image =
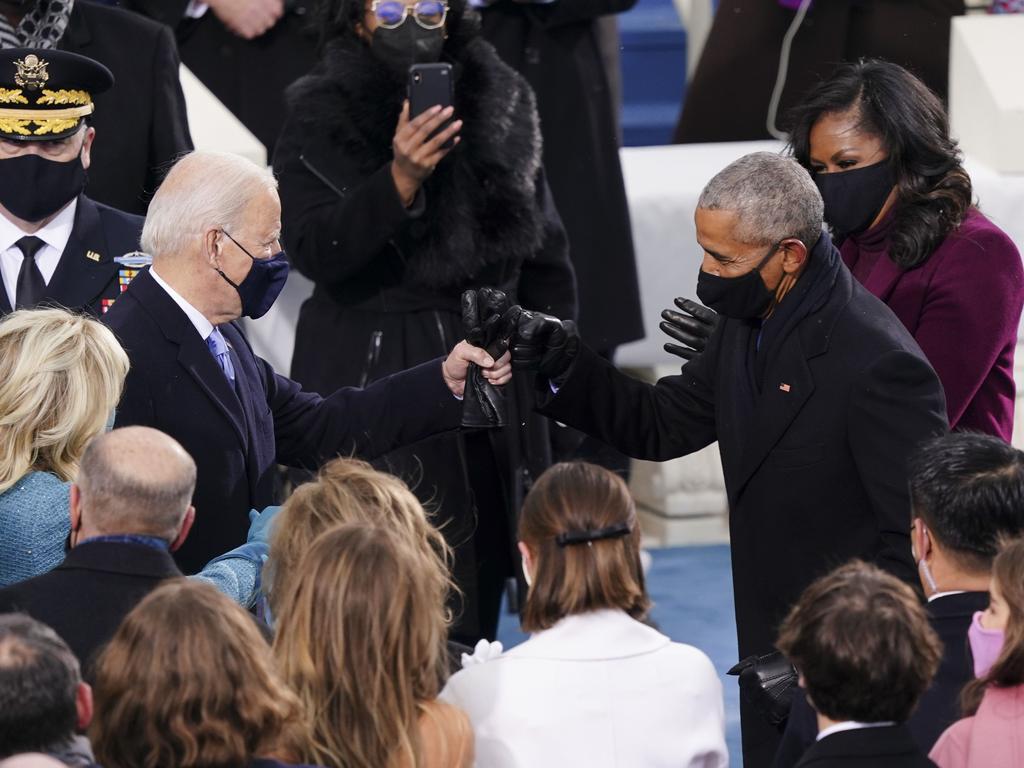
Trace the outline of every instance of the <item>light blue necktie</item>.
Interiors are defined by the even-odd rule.
[[[232,362],[230,356],[227,343],[219,329],[215,327],[207,340],[207,345],[229,381],[234,383],[235,379],[235,374]]]

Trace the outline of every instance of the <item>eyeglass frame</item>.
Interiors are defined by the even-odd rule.
[[[438,29],[444,26],[447,16],[449,10],[449,6],[446,0],[417,0],[417,2],[411,5],[407,5],[400,0],[373,0],[369,9],[377,19],[378,25],[386,29],[394,29],[399,27],[406,22],[410,14],[411,14],[418,25],[425,29]],[[422,2],[431,2],[431,1],[440,3],[442,10],[441,20],[435,25],[426,25],[419,19],[415,12],[415,8]],[[401,20],[395,24],[387,24],[381,21],[380,17],[377,12],[378,7],[382,2],[397,3],[403,5],[403,12]]]

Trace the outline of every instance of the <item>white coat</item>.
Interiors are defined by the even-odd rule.
[[[708,657],[695,647],[677,643],[616,609],[569,616],[495,659],[461,670],[449,680],[440,697],[467,712],[475,733],[476,767],[495,768],[718,768],[727,765],[722,686]]]

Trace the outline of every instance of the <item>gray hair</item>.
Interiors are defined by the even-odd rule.
[[[734,211],[738,220],[733,235],[737,241],[752,245],[772,245],[786,238],[798,238],[810,250],[822,233],[824,207],[820,193],[807,171],[793,159],[769,152],[756,152],[744,156],[730,164],[711,179],[703,190],[698,202],[698,209]]]
[[[262,190],[277,190],[277,182],[270,170],[240,156],[223,152],[195,151],[181,157],[169,171],[150,204],[141,236],[141,249],[155,258],[171,256],[185,251],[204,233],[213,229],[231,229],[240,219],[251,202]]]
[[[117,429],[93,439],[89,444],[82,459],[77,480],[91,523],[105,535],[142,534],[171,539],[176,536],[193,495],[196,481],[196,465],[186,451],[171,437],[153,428],[135,426]]]
[[[0,616],[0,758],[24,752],[45,751],[73,735],[77,722],[76,696],[81,677],[79,662],[66,643],[48,626],[24,614],[15,613]]]

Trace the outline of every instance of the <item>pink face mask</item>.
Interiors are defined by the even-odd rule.
[[[980,622],[982,612],[975,612],[968,634],[968,638],[973,658],[975,677],[980,679],[988,672],[1000,655],[1004,642],[1004,630],[985,629]]]

